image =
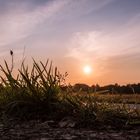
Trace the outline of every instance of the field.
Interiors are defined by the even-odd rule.
[[[115,103],[130,104],[140,104],[140,95],[138,94],[107,94],[103,95],[105,94],[92,93],[91,96],[95,96],[93,97],[97,100],[95,101],[102,102]]]
[[[64,92],[60,87],[64,84],[66,74],[64,75],[60,74],[56,67],[54,69],[52,65],[48,60],[44,65],[41,61],[39,64],[33,59],[33,66],[30,73],[27,66],[25,66],[23,62],[20,70],[16,78],[12,76],[12,72],[5,60],[5,68],[2,66],[0,66],[1,70],[5,75],[5,77],[1,77],[0,92],[0,116],[2,124],[8,125],[9,121],[11,120],[17,123],[17,121],[26,121],[36,120],[40,122],[49,121],[53,121],[55,127],[58,126],[63,128],[67,127],[74,128],[83,128],[102,129],[108,127],[114,129],[118,129],[127,128],[140,125],[140,107],[129,107],[128,104],[133,104],[138,105],[140,102],[140,95],[116,95],[110,94],[104,95],[96,93],[86,94],[88,93],[78,93]]]

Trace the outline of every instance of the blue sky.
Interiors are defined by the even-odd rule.
[[[31,57],[34,57],[35,59],[44,61],[49,57],[59,69],[63,72],[67,71],[69,73],[68,82],[74,83],[78,82],[90,84],[99,83],[101,84],[116,83],[116,82],[121,84],[128,83],[140,82],[140,38],[139,40],[140,32],[140,0],[23,0],[0,0],[0,62],[3,63],[3,59],[10,61],[9,51],[11,48],[14,52],[15,62],[15,67],[18,67],[22,60],[24,47],[25,47],[25,55],[27,63],[31,63]],[[93,69],[93,74],[86,76],[82,70],[84,65],[90,65]]]

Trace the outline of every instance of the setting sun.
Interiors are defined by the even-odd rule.
[[[92,70],[92,69],[89,65],[85,65],[87,66],[84,66],[83,70],[85,74],[90,74]]]

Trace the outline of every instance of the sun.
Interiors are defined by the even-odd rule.
[[[84,66],[83,70],[85,74],[88,74],[86,75],[91,74],[92,70],[91,66],[87,65],[85,66]]]

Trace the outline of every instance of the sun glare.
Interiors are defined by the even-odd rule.
[[[92,70],[92,69],[89,65],[85,65],[87,66],[84,66],[83,70],[85,74],[90,74]]]

